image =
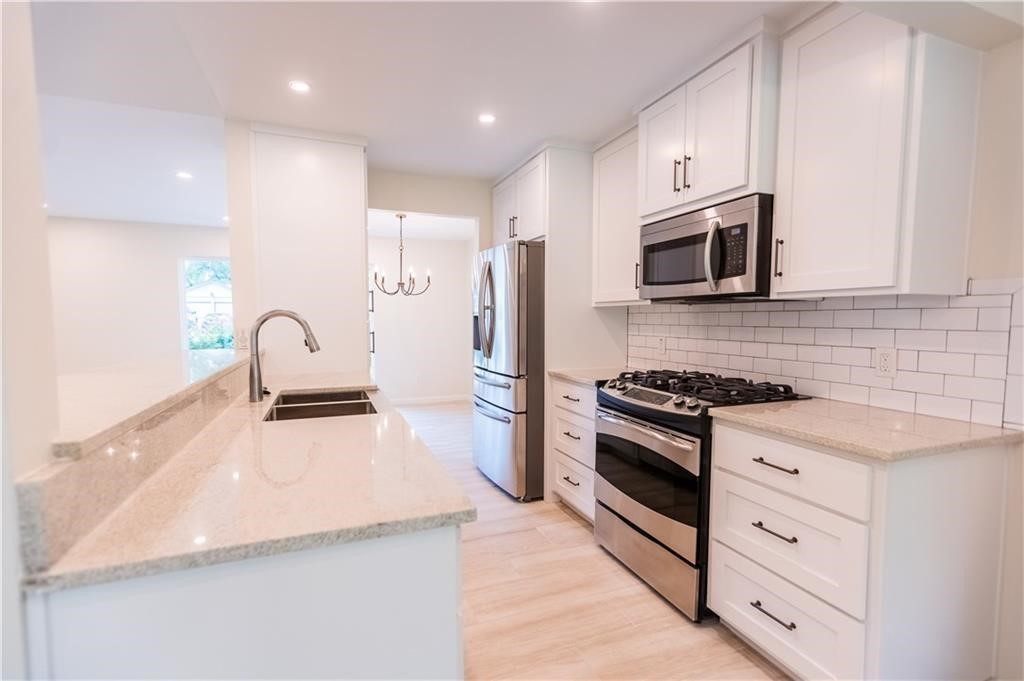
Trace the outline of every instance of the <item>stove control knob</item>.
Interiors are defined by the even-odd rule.
[[[672,399],[672,403],[677,407],[683,406],[686,402],[686,396],[682,395],[678,395]]]
[[[686,405],[687,409],[694,411],[698,410],[700,407],[700,403],[699,399],[693,396],[686,397]]]
[[[618,385],[616,379],[611,379],[613,380],[608,381],[605,387],[608,389],[615,389]]]

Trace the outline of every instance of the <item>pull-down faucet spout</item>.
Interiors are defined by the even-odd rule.
[[[319,344],[311,328],[305,319],[295,312],[288,310],[276,309],[267,312],[257,318],[253,323],[250,333],[250,353],[249,402],[258,402],[263,400],[264,394],[258,344],[259,332],[264,323],[273,317],[286,317],[292,319],[300,325],[305,335],[305,342],[311,354],[320,350]]]

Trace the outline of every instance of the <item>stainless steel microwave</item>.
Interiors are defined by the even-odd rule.
[[[694,300],[737,297],[768,297],[770,289],[772,196],[768,194],[753,194],[745,197],[643,226],[641,232],[639,279],[640,298],[654,300]]]

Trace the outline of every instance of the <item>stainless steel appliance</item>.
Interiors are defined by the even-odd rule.
[[[711,449],[710,407],[804,398],[784,384],[754,383],[741,378],[727,378],[704,372],[638,371],[623,373],[599,387],[596,421],[595,537],[600,544],[689,617],[698,622],[706,612],[706,577]]]
[[[517,499],[525,501],[543,497],[544,368],[544,243],[514,241],[481,252],[477,257],[473,283],[474,319],[474,397],[473,453],[476,466],[491,480]]]
[[[646,225],[641,228],[641,246],[639,276],[640,297],[653,300],[676,299],[707,299],[737,297],[767,297],[770,291],[772,195],[754,194],[746,197]]]

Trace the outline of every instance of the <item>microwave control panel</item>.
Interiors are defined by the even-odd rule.
[[[722,230],[724,234],[724,250],[725,256],[724,270],[720,277],[725,278],[744,275],[747,271],[747,224],[728,226]]]

